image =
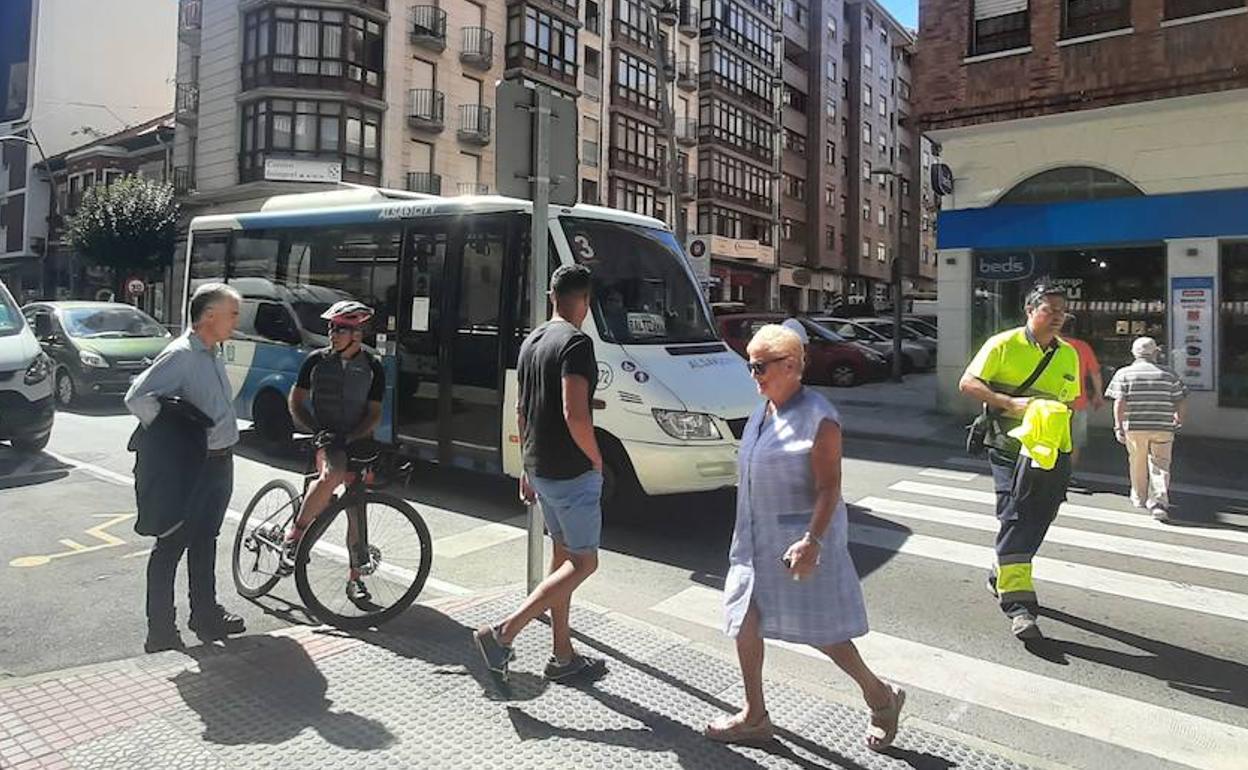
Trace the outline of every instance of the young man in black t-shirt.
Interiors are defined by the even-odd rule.
[[[517,611],[500,624],[478,629],[474,638],[488,668],[505,679],[513,656],[511,642],[530,621],[550,610],[554,652],[545,669],[545,677],[556,681],[604,668],[601,660],[578,654],[572,648],[569,621],[571,595],[596,569],[601,526],[602,456],[593,429],[591,403],[598,375],[592,339],[579,330],[589,311],[591,280],[588,268],[578,265],[564,265],[553,273],[550,292],[554,309],[552,319],[531,332],[521,347],[518,365],[519,397],[517,408],[524,464],[519,493],[524,503],[539,501],[554,548],[549,574]]]

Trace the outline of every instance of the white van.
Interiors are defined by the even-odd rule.
[[[347,295],[377,309],[375,346],[387,371],[387,392],[376,438],[397,452],[445,464],[515,476],[521,472],[516,419],[516,357],[527,326],[529,202],[495,196],[443,198],[367,188],[272,198],[259,213],[197,217],[190,226],[186,291],[201,282],[223,280],[237,287],[249,307],[281,298],[270,313],[244,313],[236,337],[224,345],[227,372],[234,387],[239,417],[254,420],[258,432],[276,440],[290,432],[285,399],[312,344],[324,344],[325,322],[318,316],[333,300]],[[594,308],[583,329],[594,338],[599,370],[594,419],[606,463],[605,496],[636,489],[654,495],[707,491],[736,485],[736,450],[745,421],[760,399],[741,359],[723,343],[680,246],[662,221],[600,206],[550,207],[550,268],[575,262],[589,266],[594,276]]]
[[[53,363],[42,350],[40,345],[6,286],[0,281],[0,440],[8,440],[17,451],[34,453],[43,450],[49,441],[55,412],[53,396]]]

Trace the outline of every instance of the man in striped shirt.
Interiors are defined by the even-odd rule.
[[[1170,469],[1175,430],[1181,427],[1185,413],[1187,388],[1175,373],[1156,364],[1158,346],[1154,339],[1141,336],[1132,343],[1134,362],[1115,373],[1106,391],[1106,396],[1115,400],[1114,415],[1116,439],[1128,448],[1132,504],[1147,509],[1159,521],[1168,521]]]

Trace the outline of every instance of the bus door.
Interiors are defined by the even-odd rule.
[[[489,471],[501,471],[502,379],[502,338],[512,330],[504,309],[504,281],[510,271],[509,251],[517,248],[518,218],[506,215],[471,215],[458,218],[419,220],[409,226],[403,266],[404,275],[398,339],[399,376],[396,394],[396,420],[398,437],[428,459]]]

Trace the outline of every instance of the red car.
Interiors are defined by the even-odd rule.
[[[799,318],[809,337],[808,359],[803,379],[807,384],[846,387],[887,378],[888,366],[884,357],[860,344],[846,340],[835,333],[805,318]],[[723,340],[734,350],[746,358],[746,347],[757,330],[766,324],[780,324],[787,318],[782,313],[733,313],[716,317]]]

